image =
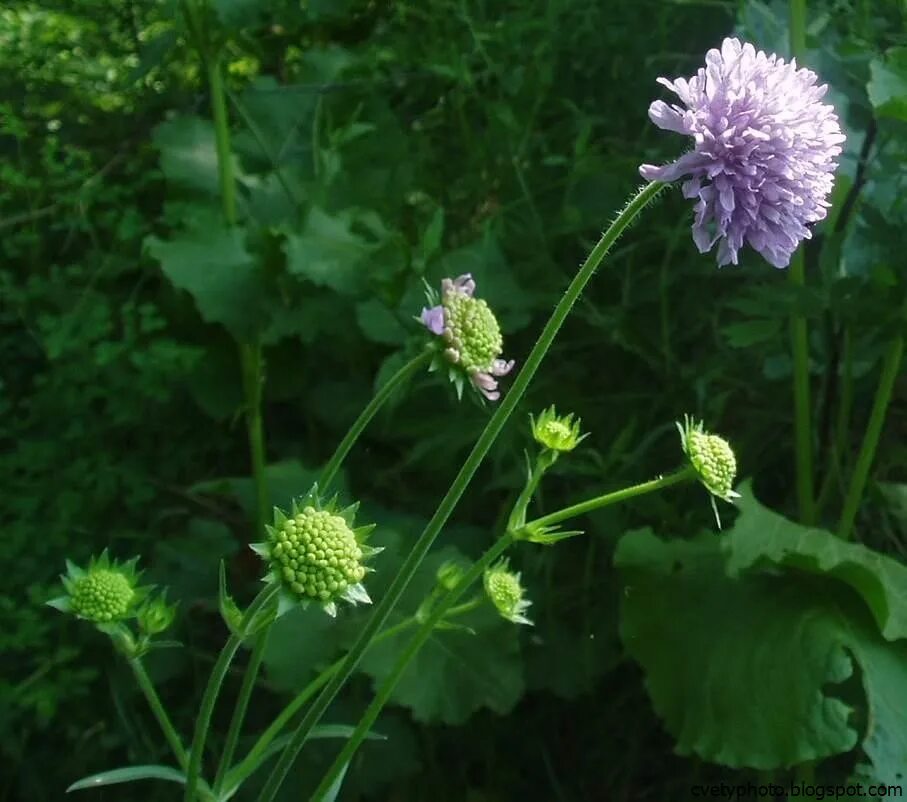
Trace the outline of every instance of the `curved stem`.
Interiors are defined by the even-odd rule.
[[[555,308],[512,386],[492,416],[432,517],[405,560],[383,598],[362,630],[340,667],[310,707],[281,756],[259,797],[260,802],[272,802],[282,782],[307,738],[343,685],[353,672],[373,638],[378,633],[468,486],[473,476],[523,395],[573,306],[604,257],[624,230],[657,195],[665,185],[653,181],[641,188],[631,199],[594,247]]]
[[[136,657],[127,660],[138,684],[144,695],[180,767],[185,771],[187,767],[187,755],[181,740],[166,711],[140,659]]]
[[[381,386],[348,431],[321,472],[318,482],[319,489],[323,491],[330,485],[345,458],[367,425],[395,390],[413,374],[430,362],[433,353],[425,350],[409,361]]]
[[[904,337],[900,336],[891,342],[886,353],[867,428],[865,433],[849,487],[837,532],[840,537],[847,539],[851,537],[852,529],[878,445],[895,383],[901,363],[904,349]]]
[[[257,636],[243,679],[216,774],[214,784],[214,791],[216,795],[220,794],[235,752],[242,726],[248,706],[257,678],[271,628],[265,628]]]
[[[482,577],[486,569],[498,559],[514,541],[513,535],[507,533],[498,539],[464,575],[450,591],[440,600],[400,654],[391,672],[386,678],[348,740],[311,797],[311,802],[319,802],[333,785],[368,733],[411,661],[431,634],[438,623],[448,610],[473,583]]]
[[[242,634],[231,633],[220,653],[211,673],[201,702],[187,768],[187,775],[184,798],[185,802],[195,802],[197,788],[205,744],[215,703],[230,664],[243,639]],[[245,632],[258,613],[273,599],[280,587],[275,583],[271,583],[258,594],[246,611],[239,629],[240,633]]]
[[[599,496],[556,511],[524,524],[524,529],[553,525],[588,512],[681,483],[687,481],[695,480],[697,475],[695,469],[690,465],[673,473],[626,488]]]

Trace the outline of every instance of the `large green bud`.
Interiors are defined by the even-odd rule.
[[[137,558],[122,564],[110,560],[106,550],[97,558],[92,558],[87,569],[82,568],[67,560],[67,573],[60,576],[67,594],[52,600],[47,603],[63,612],[70,612],[82,619],[103,625],[114,623],[134,616],[138,606],[147,594],[148,588],[138,587]]]
[[[353,527],[357,504],[342,510],[336,510],[335,499],[323,507],[314,488],[301,502],[295,502],[289,517],[276,508],[273,525],[267,527],[266,543],[253,544],[253,548],[267,561],[269,568],[268,581],[279,582],[282,611],[295,604],[318,603],[331,615],[337,614],[336,602],[342,600],[352,603],[370,603],[370,598],[361,583],[367,572],[365,561],[380,550],[369,547],[364,541],[374,526]]]

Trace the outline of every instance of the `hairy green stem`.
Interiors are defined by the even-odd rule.
[[[184,802],[195,802],[205,744],[215,703],[230,664],[242,642],[244,634],[255,618],[276,595],[279,588],[278,583],[271,583],[258,593],[244,614],[238,633],[232,633],[222,649],[209,677],[198,714],[187,770],[187,776],[184,797]]]
[[[381,386],[350,428],[323,469],[318,480],[319,489],[323,491],[330,485],[347,455],[364,429],[396,389],[423,367],[427,366],[433,355],[427,350],[420,353],[403,366]]]
[[[879,442],[886,415],[902,360],[904,348],[904,336],[898,336],[890,344],[886,352],[869,420],[848,490],[837,532],[840,537],[849,539]]]
[[[597,509],[612,505],[632,498],[688,481],[695,480],[697,476],[695,469],[691,466],[686,466],[676,472],[626,488],[599,496],[556,511],[536,519],[525,524],[524,529],[540,527],[553,525]]]
[[[255,685],[270,632],[270,627],[266,627],[256,636],[255,641],[243,679],[218,767],[214,783],[214,792],[218,796],[223,788],[235,752],[242,726]]]
[[[573,306],[604,257],[624,230],[657,195],[664,185],[659,182],[653,182],[641,188],[631,199],[594,247],[555,308],[512,386],[490,419],[425,529],[417,540],[379,604],[362,630],[340,667],[310,707],[278,761],[259,797],[260,802],[272,802],[287,773],[313,728],[320,720],[326,709],[355,669],[372,640],[380,630],[468,486],[473,476],[523,395]]]
[[[138,684],[146,699],[180,767],[185,771],[188,763],[187,754],[181,740],[166,711],[139,657],[134,657],[127,660]]]
[[[813,524],[815,520],[815,505],[810,404],[808,333],[806,318],[799,311],[791,315],[790,331],[793,360],[793,386],[796,493],[800,520],[805,524]],[[790,46],[792,58],[802,59],[805,54],[806,0],[790,0]],[[798,288],[805,286],[805,275],[803,251],[801,247],[793,255],[789,269],[789,280]]]
[[[328,790],[332,788],[338,777],[368,733],[410,663],[448,610],[472,584],[482,577],[484,573],[507,549],[514,541],[512,534],[508,533],[498,539],[470,568],[450,591],[439,601],[399,655],[390,674],[386,678],[339,754],[326,773],[311,798],[311,802],[320,802]]]

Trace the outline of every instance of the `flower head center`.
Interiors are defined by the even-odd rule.
[[[80,616],[98,622],[107,622],[119,619],[126,615],[135,596],[135,592],[128,578],[118,571],[107,569],[97,569],[80,578],[76,583],[71,596],[72,609]]]
[[[447,315],[446,337],[458,354],[460,364],[467,371],[490,371],[495,360],[500,356],[504,344],[498,322],[488,304],[483,300],[461,294],[456,294],[445,298],[444,305]]]

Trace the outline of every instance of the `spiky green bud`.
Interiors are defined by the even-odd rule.
[[[523,614],[532,603],[525,599],[525,592],[520,581],[520,573],[509,571],[509,563],[505,558],[485,571],[483,581],[486,594],[503,618],[515,623],[531,625],[533,623]]]
[[[80,618],[103,625],[133,617],[138,606],[147,594],[148,588],[138,586],[138,574],[135,569],[137,558],[121,564],[110,560],[106,550],[97,558],[92,558],[87,570],[67,561],[67,573],[61,576],[67,594],[52,600],[47,604],[65,612],[71,612]]]
[[[166,631],[173,623],[176,612],[176,605],[168,605],[164,593],[156,598],[147,600],[137,612],[137,622],[141,631],[147,635],[153,636]]]
[[[711,494],[726,501],[740,497],[733,489],[733,484],[736,477],[737,467],[736,459],[730,444],[723,438],[717,435],[705,432],[701,422],[696,422],[687,416],[682,427],[678,422],[683,449],[701,482]]]
[[[572,451],[587,435],[581,433],[581,420],[570,414],[563,416],[558,415],[553,405],[542,412],[538,419],[530,414],[530,418],[533,437],[542,447],[559,453]]]
[[[369,547],[362,542],[373,527],[369,526],[353,529],[352,524],[357,504],[338,513],[332,501],[323,509],[314,488],[299,505],[294,503],[292,514],[288,517],[276,509],[273,526],[267,527],[268,539],[264,544],[253,544],[253,548],[268,561],[270,568],[269,581],[279,582],[282,590],[281,608],[293,603],[318,603],[331,615],[336,614],[336,601],[342,599],[354,604],[358,602],[371,603],[361,582],[368,571],[363,562],[378,551]]]

